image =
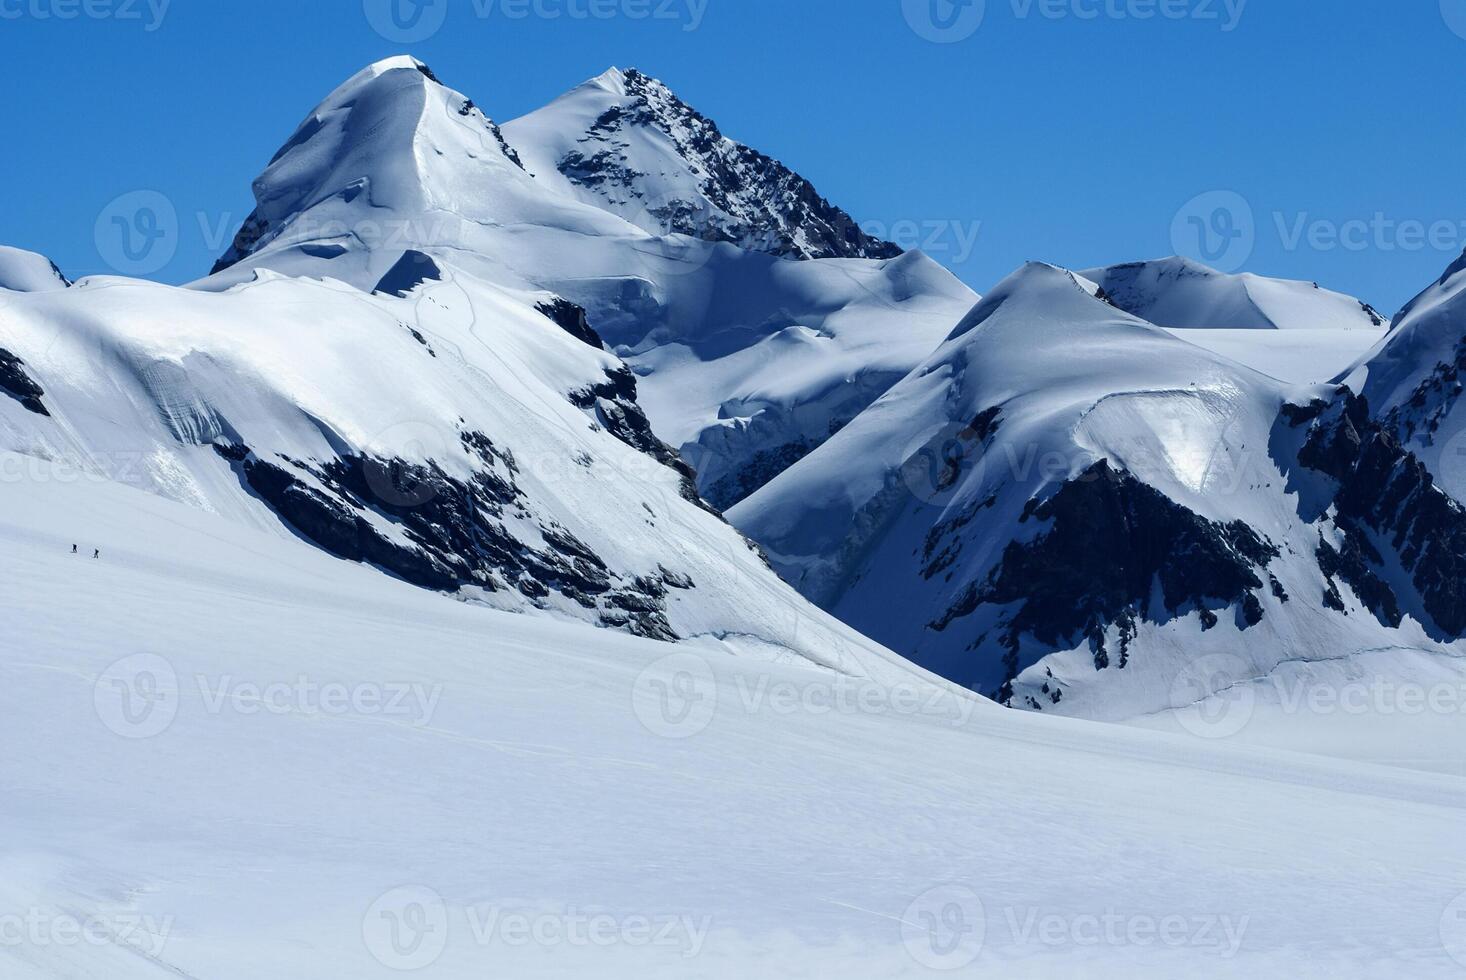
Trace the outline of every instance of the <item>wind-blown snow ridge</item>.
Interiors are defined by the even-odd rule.
[[[9,290],[19,292],[34,292],[65,288],[72,285],[52,261],[41,255],[12,247],[0,245],[0,290]]]
[[[1385,326],[1385,318],[1365,302],[1318,287],[1316,283],[1271,279],[1251,274],[1227,275],[1185,258],[1173,257],[1160,260],[1125,264],[1084,271],[1080,274],[1098,284],[1114,305],[1142,319],[1167,328],[1230,329],[1374,329]]]

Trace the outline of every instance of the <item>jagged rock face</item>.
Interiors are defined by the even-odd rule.
[[[1401,620],[1400,601],[1388,581],[1387,569],[1395,564],[1407,575],[1421,609],[1448,639],[1466,636],[1466,509],[1439,488],[1423,463],[1399,443],[1393,418],[1373,419],[1366,400],[1343,388],[1332,405],[1322,402],[1289,411],[1285,417],[1293,427],[1309,425],[1307,440],[1299,456],[1300,463],[1337,481],[1334,503],[1347,546],[1341,551],[1322,544],[1319,563],[1327,575],[1342,577],[1382,622],[1397,626]],[[1380,549],[1390,551],[1389,562]]]
[[[653,431],[650,423],[637,401],[637,380],[632,372],[623,366],[607,372],[606,381],[571,393],[570,400],[578,407],[591,413],[598,424],[617,439],[677,472],[681,478],[681,495],[687,500],[715,513],[702,498],[697,487],[697,473],[675,449],[660,440]]]
[[[26,372],[24,362],[7,350],[0,348],[0,390],[9,395],[30,412],[49,417],[49,412],[41,401],[44,391]]]
[[[1466,337],[1457,344],[1449,359],[1439,361],[1411,392],[1408,401],[1387,413],[1384,422],[1407,445],[1417,440],[1428,444],[1436,439],[1465,387],[1460,377],[1466,368]]]
[[[625,95],[603,111],[577,141],[577,147],[554,160],[557,171],[573,184],[592,191],[615,211],[654,232],[681,234],[792,258],[891,258],[901,254],[901,248],[865,233],[847,213],[824,200],[809,182],[775,160],[723,136],[716,123],[682,101],[665,84],[633,69],[613,79]],[[647,186],[665,175],[642,172],[632,149],[635,130],[656,133],[696,179],[696,196],[651,199]]]
[[[1041,503],[1033,501],[1021,520],[1047,522],[1050,527],[1028,542],[1011,541],[987,581],[970,585],[944,617],[930,626],[939,632],[952,629],[983,606],[1017,607],[997,620],[997,642],[1007,651],[1009,685],[1020,669],[1019,649],[1026,636],[1049,648],[1060,648],[1084,636],[1091,641],[1098,670],[1112,666],[1104,635],[1109,627],[1119,625],[1122,640],[1116,667],[1127,667],[1129,642],[1138,619],[1164,623],[1186,609],[1200,610],[1204,630],[1219,622],[1212,606],[1239,606],[1245,628],[1261,620],[1261,607],[1250,593],[1264,588],[1265,567],[1280,554],[1277,548],[1243,523],[1222,524],[1197,515],[1102,459]],[[1006,683],[999,700],[1011,700],[1012,690]],[[928,553],[940,542],[928,540]],[[980,651],[986,636],[974,646]]]
[[[507,520],[529,521],[528,500],[514,481],[519,469],[513,455],[499,451],[483,433],[464,432],[463,443],[484,465],[470,480],[453,479],[434,463],[418,464],[363,455],[346,456],[320,466],[286,458],[262,459],[244,446],[216,445],[215,450],[234,466],[243,483],[307,540],[342,559],[371,564],[422,588],[452,592],[471,585],[492,592],[513,589],[534,602],[556,593],[597,614],[602,625],[669,642],[679,639],[665,616],[667,587],[694,588],[689,579],[671,576],[666,580],[616,574],[588,545],[554,522],[538,522],[537,531],[544,545],[532,548],[506,529]],[[401,534],[390,535],[368,517],[369,511],[387,519]]]
[[[589,322],[587,312],[584,308],[561,297],[557,297],[550,301],[538,304],[536,309],[554,322],[573,337],[598,350],[605,349],[605,343]]]
[[[508,142],[500,127],[494,121],[484,114],[472,100],[468,98],[458,111],[459,115],[469,119],[476,119],[489,130],[504,156],[523,171],[524,165],[518,153]],[[428,71],[424,73],[437,82],[438,80]]]

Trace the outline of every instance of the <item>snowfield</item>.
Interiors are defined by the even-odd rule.
[[[1466,858],[1460,845],[1466,787],[1458,780],[1000,710],[910,670],[896,683],[842,689],[838,676],[463,605],[175,503],[95,480],[14,478],[28,463],[4,456],[0,528],[9,573],[0,582],[7,637],[0,660],[0,733],[5,743],[0,974],[16,980],[317,980],[321,977],[923,977],[940,968],[1014,977],[1452,977],[1466,958]],[[70,555],[73,538],[104,556]]]

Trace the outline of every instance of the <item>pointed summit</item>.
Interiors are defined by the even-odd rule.
[[[627,75],[619,67],[613,66],[605,72],[586,83],[588,85],[596,86],[614,95],[623,96],[627,94],[626,85]]]
[[[406,246],[454,245],[463,227],[528,222],[600,230],[618,222],[603,213],[570,202],[534,181],[498,126],[467,97],[445,86],[425,63],[404,54],[376,62],[351,76],[310,113],[253,184],[257,206],[214,271],[221,271],[265,249],[305,245],[338,253],[373,249],[391,234],[397,257]]]
[[[796,259],[843,257],[889,259],[902,253],[900,248],[866,234],[847,213],[825,200],[808,181],[775,160],[724,136],[716,124],[677,97],[664,83],[637,70],[612,68],[539,110],[504,126],[509,141],[519,148],[531,173],[575,198],[610,211],[653,234],[679,234]]]

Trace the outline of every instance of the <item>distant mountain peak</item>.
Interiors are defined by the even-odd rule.
[[[811,183],[778,161],[725,136],[715,122],[678,97],[664,82],[639,70],[611,68],[542,109],[504,126],[511,142],[526,156],[528,169],[581,200],[609,210],[654,234],[680,234],[791,258],[894,258],[902,249],[865,233],[848,214],[821,196]]]
[[[1385,325],[1386,318],[1366,302],[1321,287],[1319,283],[1271,278],[1248,273],[1226,274],[1186,257],[1170,256],[1162,259],[1124,263],[1085,271],[1080,274],[1096,283],[1112,305],[1158,325],[1175,328],[1287,329],[1326,328],[1349,329],[1377,329]]]
[[[213,271],[220,272],[274,242],[290,224],[314,209],[313,221],[298,229],[300,238],[339,239],[344,246],[359,230],[358,214],[394,221],[419,214],[449,212],[474,220],[495,220],[504,216],[498,208],[506,197],[546,197],[523,171],[523,164],[497,124],[470,99],[444,85],[425,63],[404,54],[370,64],[333,90],[302,122],[252,185],[257,206]]]

